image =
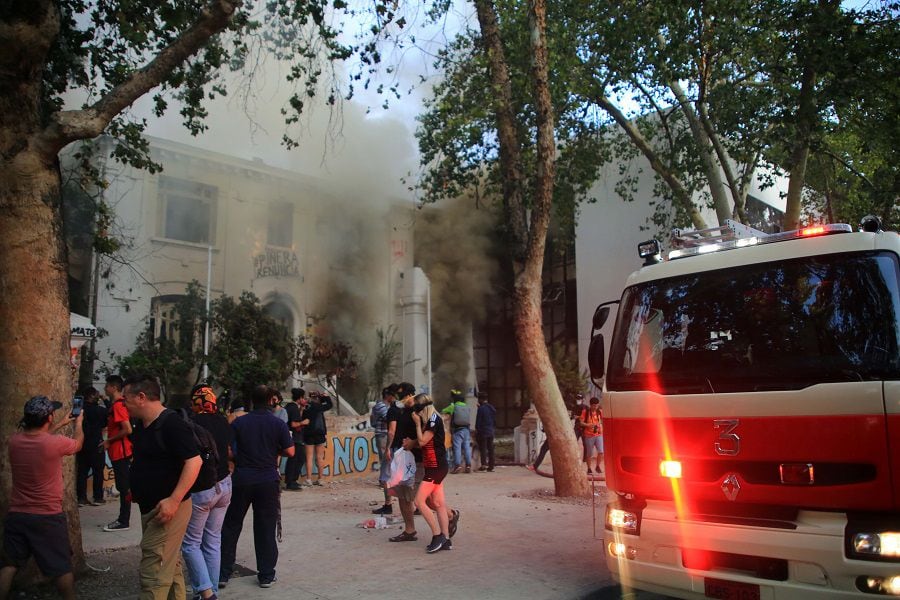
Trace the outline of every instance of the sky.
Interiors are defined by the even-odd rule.
[[[391,198],[414,198],[403,178],[415,175],[420,168],[415,138],[416,117],[423,109],[423,102],[436,76],[429,53],[437,50],[457,28],[453,19],[466,18],[463,10],[453,12],[445,23],[427,28],[416,26],[425,16],[416,14],[405,31],[415,35],[418,48],[400,52],[389,46],[382,47],[383,64],[395,66],[395,77],[403,94],[399,99],[391,97],[389,109],[382,108],[385,98],[358,85],[354,98],[343,102],[336,111],[331,111],[322,100],[309,102],[300,127],[300,147],[288,151],[280,142],[286,129],[280,109],[291,92],[284,77],[285,68],[271,60],[265,63],[257,85],[245,95],[235,93],[239,87],[237,75],[229,77],[230,97],[209,102],[208,131],[194,138],[182,125],[177,107],[173,102],[165,116],[158,118],[152,114],[152,95],[145,96],[132,107],[134,115],[148,120],[147,134],[250,160],[261,159],[268,165],[315,176],[333,183],[340,193],[375,195]],[[428,79],[424,84],[418,83],[422,74]],[[381,81],[390,82],[387,75]]]

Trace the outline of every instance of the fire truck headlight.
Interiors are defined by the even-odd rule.
[[[660,474],[664,477],[674,479],[678,479],[682,477],[682,465],[680,461],[666,460],[660,461]]]
[[[864,556],[892,558],[900,557],[900,533],[896,532],[882,532],[878,533],[860,532],[853,535],[852,545],[853,549],[856,554]]]
[[[615,531],[620,531],[631,534],[637,534],[638,530],[639,518],[635,512],[607,506],[606,519],[606,525],[608,529]]]
[[[900,596],[900,574],[899,575],[884,577],[872,576],[868,577],[862,576],[857,579],[857,588],[861,591],[871,594],[895,596]]]

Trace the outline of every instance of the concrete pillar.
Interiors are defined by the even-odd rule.
[[[430,282],[422,269],[418,267],[406,270],[402,273],[397,298],[401,316],[402,364],[401,379],[414,384],[418,391],[429,393],[431,388],[430,315]]]

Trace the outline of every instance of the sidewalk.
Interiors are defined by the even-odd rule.
[[[448,502],[462,513],[457,534],[453,540],[453,550],[429,555],[424,551],[431,534],[422,517],[415,517],[420,540],[406,543],[390,543],[387,538],[399,532],[399,524],[383,531],[357,528],[381,503],[382,494],[373,480],[351,480],[282,494],[283,541],[279,546],[278,581],[270,590],[257,587],[255,574],[233,578],[219,597],[245,600],[287,598],[335,600],[365,598],[426,598],[430,600],[488,597],[494,599],[581,599],[613,584],[604,564],[602,542],[605,489],[598,486],[596,500],[597,538],[593,536],[592,508],[590,499],[556,499],[551,493],[553,482],[522,467],[498,467],[495,472],[451,475],[444,481]],[[129,531],[109,533],[100,528],[117,516],[118,500],[102,506],[81,508],[83,541],[89,564],[98,569],[110,565],[130,579],[119,598],[135,598],[138,590],[136,577],[140,526],[136,509]],[[248,514],[238,548],[238,565],[256,570],[252,542],[252,516]],[[79,597],[96,597],[83,588],[100,584],[104,574],[93,574],[78,582]]]

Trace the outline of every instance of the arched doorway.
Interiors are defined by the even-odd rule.
[[[295,336],[295,321],[294,312],[290,305],[283,298],[277,297],[263,306],[263,313],[267,316],[273,319],[284,327],[289,337]]]

